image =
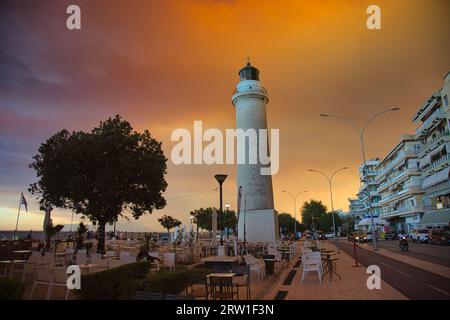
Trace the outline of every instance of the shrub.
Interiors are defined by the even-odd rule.
[[[83,299],[93,300],[128,299],[133,297],[136,290],[143,281],[148,277],[151,266],[151,263],[147,261],[143,261],[124,265],[108,270],[82,276],[81,281],[81,289],[74,292]]]
[[[14,277],[12,278],[0,278],[0,300],[21,300],[24,292],[25,290],[23,283],[18,279]]]
[[[133,299],[136,291],[147,291],[168,294],[177,294],[184,292],[189,275],[194,274],[198,274],[205,275],[211,272],[210,270],[200,269],[188,269],[172,271],[162,271],[150,274],[151,262],[143,261],[122,266],[112,269],[83,276],[81,280],[81,290],[74,291],[83,299],[94,300],[127,299]]]

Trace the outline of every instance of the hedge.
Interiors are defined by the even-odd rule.
[[[11,277],[13,278],[0,278],[0,300],[21,300],[25,290],[23,283],[18,279],[15,277]]]
[[[190,274],[198,274],[205,275],[211,272],[211,270],[199,269],[189,269],[170,271],[161,271],[150,274],[151,263],[147,261],[143,261],[124,265],[116,268],[82,276],[80,290],[75,290],[75,292],[81,299],[94,300],[104,300],[133,299],[136,291],[148,291],[169,294],[178,294],[183,292],[186,286]]]

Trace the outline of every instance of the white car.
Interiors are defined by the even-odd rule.
[[[326,233],[325,235],[327,239],[332,238],[334,238],[334,233],[332,232],[328,232],[330,233]]]
[[[412,230],[409,236],[413,242],[429,242],[429,230],[425,229],[415,229],[413,230]]]

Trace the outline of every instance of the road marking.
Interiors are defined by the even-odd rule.
[[[423,282],[422,283],[424,284],[435,290],[440,292],[448,296],[450,294],[446,292],[427,283]]]
[[[384,265],[389,268],[392,268],[392,266],[383,262],[379,263],[383,265]]]
[[[402,274],[410,278],[412,278],[414,277],[410,275],[399,270],[395,270],[398,272],[401,274]]]

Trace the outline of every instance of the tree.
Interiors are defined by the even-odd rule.
[[[325,205],[319,200],[319,201],[312,199],[308,202],[304,202],[304,203],[301,209],[302,222],[307,229],[313,229],[313,217],[315,224],[315,230],[319,230],[322,216],[326,215],[327,209]]]
[[[104,252],[105,230],[105,225],[114,221],[126,210],[130,211],[136,220],[142,215],[164,207],[167,203],[162,195],[167,186],[164,176],[166,172],[166,160],[161,147],[161,142],[151,138],[150,132],[146,130],[142,133],[135,132],[130,124],[118,115],[103,122],[89,132],[70,132],[66,130],[59,131],[40,146],[38,154],[33,157],[33,163],[29,166],[37,172],[38,181],[30,185],[29,191],[37,197],[42,208],[50,206],[73,210],[76,213],[88,217],[94,224],[98,224],[98,252]]]
[[[212,207],[202,208],[192,211],[189,213],[194,217],[194,221],[197,225],[197,236],[198,234],[198,227],[210,231],[212,228],[212,214],[214,209],[218,214],[217,218],[218,226],[217,224],[218,230],[222,230],[223,228],[235,228],[237,223],[237,219],[236,212],[232,210],[223,210],[223,227],[222,229],[221,223],[220,210]]]
[[[197,234],[199,228],[204,229],[210,231],[212,228],[212,216],[213,208],[209,207],[210,208],[202,208],[190,212],[190,215],[194,217],[194,221],[193,221],[197,226]]]
[[[295,230],[295,219],[291,214],[287,213],[279,213],[278,216],[279,227],[281,227],[284,233],[293,233]],[[299,231],[304,231],[304,225],[302,224],[297,220],[297,230]],[[302,229],[303,226],[303,230]]]
[[[219,230],[224,230],[222,229],[227,228],[227,239],[229,236],[229,229],[231,228],[235,228],[235,227],[237,223],[237,219],[236,214],[234,210],[224,210],[223,213],[223,228],[221,225],[220,210],[216,210],[219,214],[218,218],[218,222]]]
[[[181,221],[178,220],[170,216],[164,215],[164,216],[158,219],[158,220],[162,226],[166,229],[170,235],[170,229],[174,228],[181,225]]]
[[[51,239],[55,236],[62,230],[64,226],[59,224],[55,226],[51,225],[53,224],[48,224],[46,227],[45,233],[46,235],[46,245],[48,249],[50,246]]]

